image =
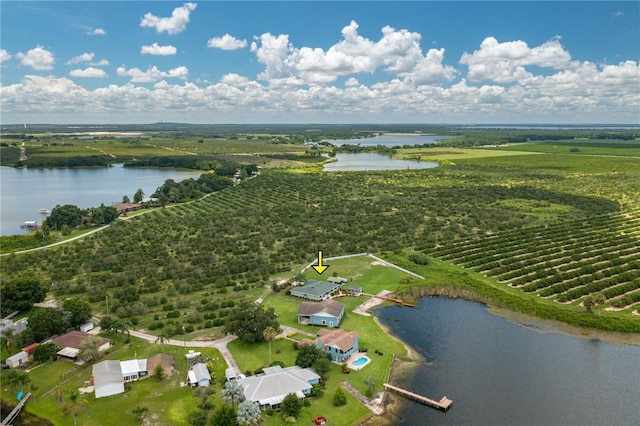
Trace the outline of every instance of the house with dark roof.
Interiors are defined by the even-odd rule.
[[[95,397],[98,398],[119,394],[124,392],[124,380],[121,367],[121,362],[117,360],[106,360],[101,362],[94,364],[92,368]]]
[[[316,325],[331,327],[338,327],[340,322],[344,316],[344,305],[341,303],[330,299],[317,302],[302,302],[297,314],[299,324]]]
[[[328,299],[331,295],[339,290],[342,284],[337,282],[333,283],[327,281],[309,280],[304,283],[306,284],[291,289],[291,295],[294,296],[315,301],[320,301]]]
[[[299,366],[295,366],[284,368],[278,366],[263,368],[264,374],[237,379],[244,391],[245,400],[256,402],[260,405],[261,409],[278,408],[284,399],[289,394],[294,394],[300,399],[304,399],[306,395],[310,392],[314,384],[319,383],[320,377],[312,368],[303,368]]]
[[[75,330],[51,340],[54,344],[62,349],[57,352],[58,357],[76,362],[78,356],[80,345],[86,339],[92,336],[91,334]],[[99,351],[102,352],[108,349],[112,345],[109,339],[93,336],[99,339]]]
[[[308,344],[313,345],[330,355],[333,361],[340,363],[344,362],[353,354],[358,352],[359,336],[358,332],[348,332],[341,329],[330,330],[324,329],[320,329],[317,334],[315,341],[307,339],[302,339],[299,344]]]

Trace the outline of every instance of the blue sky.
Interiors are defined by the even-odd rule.
[[[145,123],[163,120],[197,123],[325,123],[394,122],[449,123],[640,123],[640,1],[489,2],[265,1],[130,2],[126,1],[44,2],[1,1],[0,71],[1,123]]]

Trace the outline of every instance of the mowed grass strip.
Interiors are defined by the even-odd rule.
[[[535,155],[540,153],[534,152],[517,152],[509,151],[501,148],[493,148],[488,147],[484,148],[416,148],[399,149],[394,158],[410,160],[445,162],[454,162],[458,160],[469,159],[479,159],[495,157],[506,157],[528,155]]]

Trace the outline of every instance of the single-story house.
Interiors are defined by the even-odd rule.
[[[124,392],[124,381],[121,366],[121,362],[117,360],[106,360],[101,362],[94,364],[92,368],[94,389],[96,398],[106,397]]]
[[[191,368],[188,373],[187,380],[187,384],[193,387],[199,386],[200,387],[204,387],[209,386],[211,378],[209,371],[204,363],[195,363]]]
[[[131,359],[133,360],[120,361],[123,380],[126,382],[136,381],[140,379],[144,378],[148,376],[147,363],[147,359]]]
[[[15,368],[29,362],[29,354],[25,351],[21,351],[9,357],[5,360],[6,365],[11,368]]]
[[[137,210],[142,208],[141,204],[135,203],[118,203],[120,204],[116,204],[112,205],[116,210],[118,214],[126,213],[129,212]]]
[[[321,329],[316,336],[316,340],[302,339],[299,344],[308,344],[313,345],[330,355],[333,361],[341,363],[345,361],[353,354],[358,352],[359,336],[357,332],[347,332],[341,329],[329,330],[325,329]]]
[[[332,327],[338,327],[341,320],[344,316],[344,306],[342,303],[329,299],[318,302],[302,302],[297,313],[299,324],[303,324],[318,325]]]
[[[164,354],[157,354],[147,359],[148,374],[153,375],[158,365],[162,366],[164,372],[164,376],[167,377],[171,376],[174,370],[174,361],[172,355]]]
[[[319,382],[320,376],[311,368],[303,368],[299,366],[295,366],[284,368],[277,366],[264,368],[264,375],[252,376],[238,379],[239,384],[243,387],[245,399],[250,401],[257,402],[262,409],[274,408],[278,408],[286,396],[291,393],[295,394],[299,399],[304,399],[306,394],[310,392],[314,384]]]
[[[62,349],[57,352],[58,357],[76,362],[78,355],[80,346],[82,342],[89,337],[93,337],[91,334],[79,331],[72,331],[68,333],[51,340],[54,344]],[[100,343],[99,347],[99,351],[102,352],[108,349],[111,345],[110,339],[95,337],[98,338]]]
[[[291,288],[291,295],[294,296],[315,301],[320,301],[328,299],[332,294],[339,290],[341,284],[337,283],[332,283],[327,281],[307,280],[304,285],[297,287]]]
[[[27,352],[30,357],[33,356],[34,353],[36,349],[39,345],[39,343],[33,343],[23,348],[20,350]]]

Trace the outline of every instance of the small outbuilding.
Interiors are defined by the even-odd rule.
[[[5,360],[6,365],[10,368],[15,368],[20,366],[29,362],[29,356],[27,352],[25,351],[21,351],[16,354],[13,355]]]

